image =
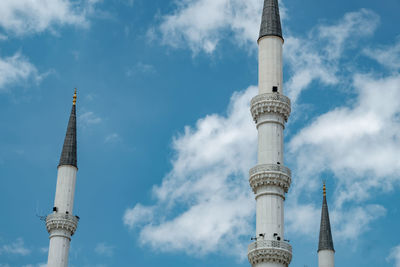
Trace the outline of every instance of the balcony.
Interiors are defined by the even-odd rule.
[[[291,245],[287,242],[283,241],[271,240],[262,240],[251,243],[248,247],[248,257],[249,261],[252,265],[263,262],[274,262],[281,263],[287,266],[290,264],[292,257],[292,249]]]

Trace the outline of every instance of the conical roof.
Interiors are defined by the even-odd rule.
[[[334,251],[334,247],[333,242],[331,230],[329,215],[328,207],[326,197],[326,189],[324,184],[324,191],[322,208],[321,215],[320,232],[319,237],[319,241],[318,252],[321,250],[330,250]]]
[[[260,30],[259,39],[265,36],[277,36],[283,38],[282,34],[280,17],[279,10],[278,0],[264,0],[264,4],[261,25]]]
[[[58,166],[67,165],[71,165],[77,167],[77,146],[76,123],[76,92],[75,90],[74,98],[67,129],[63,147],[60,159],[59,164]]]

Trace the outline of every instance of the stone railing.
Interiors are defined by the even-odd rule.
[[[291,173],[290,169],[282,165],[274,164],[260,164],[250,169],[249,174],[250,176],[249,181],[251,186],[254,193],[257,193],[257,188],[261,186],[270,185],[274,185],[282,187],[285,193],[287,193],[291,184]]]
[[[271,112],[276,113],[283,115],[285,121],[287,121],[290,115],[291,111],[291,103],[289,98],[281,94],[277,93],[266,93],[259,95],[255,96],[251,101],[251,111],[254,121],[257,122],[259,116],[265,113]]]
[[[68,214],[56,213],[55,213],[48,215],[46,218],[46,228],[50,234],[52,230],[59,229],[63,229],[68,231],[71,232],[71,236],[74,234],[77,228],[78,223],[79,219],[77,216],[75,216]]]
[[[285,173],[287,176],[291,177],[291,170],[288,168],[282,165],[276,164],[259,164],[261,165],[256,165],[256,166],[250,169],[249,174],[250,177],[255,174],[261,172],[272,171]]]
[[[251,243],[248,247],[248,257],[249,261],[252,265],[263,262],[276,262],[284,264],[287,267],[291,261],[292,257],[292,249],[291,245],[287,242],[283,241],[271,240],[261,240]]]

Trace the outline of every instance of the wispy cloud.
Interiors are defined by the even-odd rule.
[[[395,247],[391,250],[391,252],[389,256],[388,255],[387,261],[394,261],[395,265],[393,266],[398,267],[400,267],[400,245]]]
[[[79,122],[85,127],[86,126],[98,124],[102,122],[102,119],[93,112],[92,111],[89,111],[85,112],[81,115],[78,118]]]
[[[359,11],[348,13],[335,24],[330,24],[320,25],[311,30],[306,38],[300,38],[293,36],[287,36],[285,39],[284,54],[284,58],[292,74],[286,85],[288,95],[295,104],[302,91],[306,90],[313,81],[318,81],[325,85],[337,85],[342,80],[338,77],[343,66],[341,59],[346,49],[348,50],[359,44],[360,38],[370,36],[373,34],[379,23],[379,16],[373,12],[368,10],[363,9]]]
[[[1,246],[0,249],[0,255],[3,254],[11,254],[23,256],[29,255],[31,252],[31,250],[25,247],[25,246],[24,242],[22,238],[18,238],[18,239],[10,244],[6,244]]]
[[[103,242],[102,243],[98,243],[95,248],[95,251],[98,255],[110,257],[113,256],[115,247],[107,244],[108,243]]]
[[[11,57],[1,58],[0,56],[0,92],[9,90],[9,86],[17,84],[25,83],[29,81],[33,81],[35,83],[39,83],[43,78],[45,74],[40,74],[35,66],[25,57],[18,52]]]
[[[104,143],[115,143],[121,141],[121,138],[118,133],[112,133],[106,136],[104,141],[106,142]]]
[[[153,65],[144,63],[142,62],[138,62],[134,67],[128,68],[126,72],[126,76],[130,77],[135,75],[138,74],[152,74],[156,73],[156,69]]]
[[[261,14],[262,6],[262,1],[256,0],[249,0],[245,1],[239,0],[180,0],[176,2],[176,9],[170,14],[162,16],[161,25],[155,29],[150,29],[150,32],[160,31],[163,43],[175,48],[188,47],[195,53],[201,52],[210,53],[214,52],[219,42],[224,38],[233,34],[234,39],[239,45],[246,46],[256,47],[255,41],[257,37]]]
[[[87,16],[94,11],[94,5],[99,1],[87,0],[72,1],[68,0],[44,0],[40,1],[20,0],[2,0],[0,3],[0,26],[6,33],[20,36],[42,32],[48,30],[55,32],[57,26],[71,25],[81,27],[87,27],[89,23]]]
[[[368,48],[364,49],[364,53],[368,56],[375,60],[382,65],[390,69],[395,71],[400,69],[400,38],[399,36],[397,42],[395,45],[391,45],[381,46],[377,48],[373,49],[374,48]]]

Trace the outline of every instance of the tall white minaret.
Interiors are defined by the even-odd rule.
[[[321,215],[320,232],[319,236],[318,257],[318,267],[334,267],[334,257],[335,251],[334,249],[330,223],[328,207],[326,197],[326,187],[324,182],[323,189],[323,201]]]
[[[283,132],[291,110],[291,104],[289,98],[283,95],[282,52],[283,41],[280,18],[278,0],[264,0],[264,5],[260,33],[258,41],[259,49],[259,94],[251,100],[251,112],[258,130],[258,164],[250,170],[250,185],[255,194],[256,204],[256,234],[255,241],[248,246],[248,259],[253,267],[286,267],[290,264],[292,257],[292,247],[284,238],[284,207],[285,193],[287,193],[291,183],[291,171],[284,164]]]
[[[71,238],[77,227],[79,217],[73,215],[74,196],[77,170],[77,150],[76,127],[76,88],[75,90],[72,107],[62,152],[58,168],[58,173],[55,200],[52,214],[48,215],[46,219],[46,228],[50,235],[50,240],[48,256],[48,267],[68,267],[68,256]]]

